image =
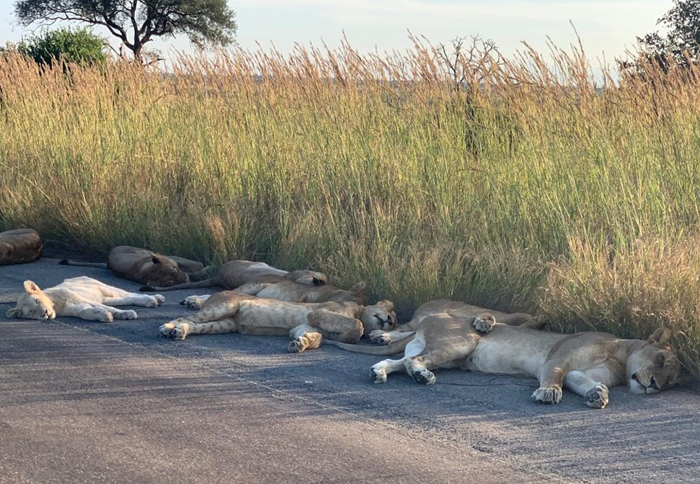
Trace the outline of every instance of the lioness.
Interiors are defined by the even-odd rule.
[[[33,262],[40,257],[43,247],[40,235],[34,229],[19,229],[11,230],[0,233],[0,265],[16,264]]]
[[[356,283],[350,290],[340,289],[332,285],[314,286],[309,286],[292,281],[283,281],[274,283],[245,284],[235,289],[235,292],[258,297],[264,299],[272,299],[289,302],[308,303],[337,302],[337,303],[352,302],[360,305],[364,303],[364,296],[365,282]],[[191,309],[200,309],[210,296],[206,295],[187,297],[179,303]]]
[[[531,395],[536,402],[556,404],[561,400],[563,386],[584,397],[586,404],[593,408],[604,408],[609,402],[609,387],[626,384],[634,394],[656,393],[675,385],[680,377],[680,364],[668,343],[672,332],[666,328],[659,328],[646,341],[635,339],[621,339],[607,333],[597,332],[586,332],[569,335],[532,330],[527,323],[518,327],[500,324],[493,325],[490,334],[474,343],[474,338],[464,327],[473,323],[476,329],[482,328],[478,318],[456,322],[456,318],[440,316],[426,318],[413,339],[407,345],[400,341],[385,348],[388,354],[391,347],[405,346],[405,357],[401,360],[385,360],[373,366],[370,371],[371,378],[378,383],[384,382],[388,373],[403,369],[419,371],[422,375],[416,380],[431,384],[435,381],[430,369],[443,368],[455,368],[492,373],[528,375],[539,379],[540,387]]]
[[[471,305],[463,302],[442,299],[427,302],[421,305],[415,312],[410,322],[400,326],[395,331],[387,332],[379,330],[370,334],[370,338],[373,342],[384,345],[412,337],[420,326],[425,318],[434,315],[444,313],[457,318],[474,318],[484,313],[488,313],[495,317],[499,323],[517,326],[526,323],[534,327],[542,326],[543,321],[526,313],[506,313]]]
[[[167,256],[155,253],[146,249],[128,246],[119,246],[112,249],[109,254],[107,263],[84,263],[67,260],[63,260],[58,263],[64,265],[108,268],[115,276],[147,285],[168,287],[173,285],[187,283],[191,280],[196,281],[207,278],[207,272],[202,263],[175,256]]]
[[[370,306],[363,306],[353,302],[297,303],[268,299],[263,299],[233,291],[224,291],[213,295],[206,300],[199,312],[188,318],[181,318],[168,322],[160,327],[160,332],[163,336],[181,340],[192,334],[213,334],[238,332],[242,334],[261,335],[279,335],[288,334],[292,340],[287,349],[291,352],[299,352],[319,347],[325,338],[352,344],[371,331],[377,329],[389,330],[396,326],[396,317],[393,304],[389,301],[382,301]]]
[[[295,284],[306,286],[318,287],[326,284],[326,275],[315,271],[303,270],[286,271],[272,267],[265,263],[242,260],[228,261],[219,268],[217,276],[202,281],[175,285],[167,288],[149,284],[141,288],[141,291],[156,291],[177,290],[195,288],[220,287],[227,289],[236,289],[242,286],[251,284],[246,293],[255,294],[272,285],[280,283]]]
[[[404,370],[416,381],[427,384],[433,384],[436,380],[430,369],[455,367],[454,362],[470,354],[479,343],[482,335],[490,332],[498,319],[500,324],[538,328],[544,325],[544,320],[525,313],[505,313],[451,300],[435,300],[423,304],[415,312],[411,321],[390,332],[375,330],[369,335],[373,341],[387,346],[361,346],[330,342],[330,344],[352,352],[377,355],[396,355],[405,349],[405,357],[400,360],[386,360],[372,367],[370,375],[375,384],[385,382],[389,373]],[[441,337],[434,336],[436,331],[447,336]],[[417,341],[426,342],[422,347]]]
[[[112,322],[114,318],[128,320],[137,319],[137,313],[132,310],[120,310],[111,306],[134,305],[148,307],[155,307],[161,305],[165,300],[161,294],[153,296],[129,292],[110,286],[91,278],[83,276],[64,280],[61,284],[42,291],[34,282],[28,280],[24,282],[25,293],[20,296],[15,308],[6,311],[6,317],[46,320],[61,316],[77,317],[82,319],[106,322]]]

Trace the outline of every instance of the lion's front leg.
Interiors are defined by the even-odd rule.
[[[111,311],[106,310],[104,306],[88,303],[75,304],[67,303],[63,311],[60,316],[76,317],[82,319],[90,321],[98,321],[110,323],[113,322],[114,317]]]
[[[609,401],[609,389],[605,384],[598,382],[587,376],[584,372],[578,371],[570,371],[565,377],[564,382],[565,386],[572,391],[584,397],[586,405],[592,408],[597,408],[602,409],[606,407]]]
[[[308,349],[314,349],[320,347],[323,341],[323,335],[315,328],[309,325],[301,325],[292,329],[289,334],[292,341],[289,343],[288,350],[290,352],[302,352]]]
[[[546,361],[539,374],[540,387],[532,394],[532,399],[539,403],[552,404],[558,404],[562,398],[562,389],[564,377],[566,373],[564,369],[565,362],[559,361]]]
[[[191,320],[182,318],[172,321],[161,326],[159,330],[162,336],[178,340],[184,340],[188,335],[195,334],[217,334],[237,332],[238,328],[237,323],[234,318],[227,318],[219,320],[200,323],[194,322]]]
[[[198,295],[193,295],[187,297],[179,303],[189,309],[200,310],[205,302],[210,298],[210,295],[204,295],[196,296]]]
[[[318,309],[311,312],[307,317],[309,324],[313,329],[313,331],[318,331],[330,339],[350,344],[355,344],[360,340],[364,332],[364,327],[361,321],[355,318],[323,309]]]
[[[376,344],[385,345],[402,340],[406,338],[412,337],[415,333],[413,330],[409,331],[396,330],[387,332],[383,330],[373,330],[369,336],[370,340]]]

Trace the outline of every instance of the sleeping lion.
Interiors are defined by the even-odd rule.
[[[235,332],[252,335],[289,335],[292,340],[287,348],[291,352],[299,352],[320,347],[324,338],[351,344],[357,343],[363,335],[367,335],[374,330],[391,330],[397,325],[393,302],[381,301],[374,305],[365,306],[352,302],[296,303],[270,299],[263,299],[233,291],[224,291],[213,295],[206,300],[199,312],[190,317],[173,320],[160,327],[160,332],[163,336],[181,340],[192,334],[214,334]]]
[[[6,317],[44,320],[49,319],[54,319],[58,316],[76,317],[87,320],[107,322],[111,322],[115,319],[133,320],[137,318],[136,312],[132,310],[122,310],[112,307],[131,305],[147,307],[157,307],[164,303],[165,299],[162,295],[147,295],[128,292],[88,277],[83,276],[64,280],[61,284],[42,291],[34,282],[28,280],[24,282],[25,293],[20,296],[14,308],[7,311]]]
[[[533,330],[534,325],[483,324],[490,321],[489,314],[476,317],[455,317],[444,313],[425,317],[414,335],[385,347],[366,348],[370,350],[384,350],[384,354],[397,354],[405,348],[405,357],[399,360],[388,359],[375,364],[369,372],[374,383],[384,383],[389,373],[406,370],[419,382],[430,384],[436,382],[432,370],[443,368],[456,368],[482,372],[531,376],[539,380],[539,387],[531,397],[537,402],[555,404],[562,400],[562,388],[565,387],[584,398],[586,405],[593,408],[603,408],[609,403],[609,387],[627,385],[633,394],[653,394],[671,387],[680,380],[680,364],[669,343],[671,332],[668,328],[658,328],[646,341],[637,339],[621,339],[604,332],[585,332],[568,335]],[[335,344],[346,350],[365,353],[364,348]],[[475,338],[473,328],[490,334]]]

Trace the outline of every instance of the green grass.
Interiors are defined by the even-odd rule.
[[[394,299],[404,318],[429,298],[452,298],[499,309],[544,313],[563,330],[599,328],[627,337],[645,337],[661,323],[672,327],[684,362],[694,375],[700,375],[700,236],[700,99],[697,95],[700,82],[672,76],[655,83],[631,79],[597,92],[584,57],[557,52],[547,67],[534,51],[509,63],[486,57],[478,65],[459,60],[457,67],[481,89],[456,90],[448,67],[429,46],[419,46],[405,55],[359,57],[348,45],[340,52],[301,51],[286,59],[272,53],[236,52],[223,57],[181,59],[171,77],[126,64],[71,69],[67,77],[60,67],[40,74],[34,65],[9,54],[0,59],[0,227],[30,226],[71,247],[105,254],[116,244],[129,244],[214,262],[237,258],[256,258],[284,268],[313,268],[328,273],[335,284],[346,285],[367,280],[371,297]],[[263,73],[264,81],[251,79],[253,73]]]

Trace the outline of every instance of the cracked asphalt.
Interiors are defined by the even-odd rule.
[[[621,387],[612,389],[608,409],[588,410],[580,397],[566,391],[559,406],[540,406],[529,400],[537,381],[529,379],[439,370],[435,386],[419,386],[406,375],[392,376],[384,386],[370,383],[367,370],[379,357],[351,354],[330,346],[300,354],[286,354],[287,338],[237,335],[193,336],[179,343],[159,336],[158,325],[189,312],[177,303],[186,295],[205,292],[165,292],[166,304],[158,309],[135,308],[140,319],[107,324],[60,317],[54,321],[9,320],[4,318],[28,278],[45,288],[82,274],[134,292],[140,285],[115,278],[107,270],[57,265],[58,259],[44,259],[28,265],[0,266],[0,483],[192,482],[283,483],[546,482],[700,482],[700,395],[687,388],[649,396],[634,396]]]

